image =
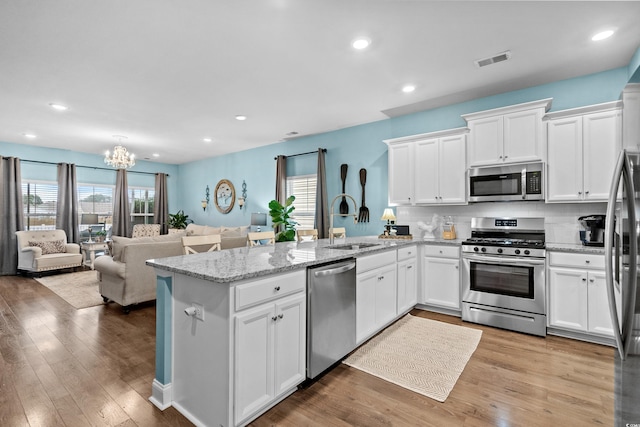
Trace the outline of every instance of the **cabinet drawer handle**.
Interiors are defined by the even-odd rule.
[[[587,265],[588,264],[590,263],[590,260],[587,260],[585,261]]]
[[[279,291],[281,289],[280,286],[276,286],[274,289],[276,290],[274,291]]]
[[[413,267],[410,265],[406,267],[408,268],[406,269],[410,269]]]

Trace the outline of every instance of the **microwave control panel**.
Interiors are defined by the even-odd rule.
[[[526,194],[542,194],[542,184],[541,186],[542,181],[541,179],[542,175],[541,171],[526,172]]]

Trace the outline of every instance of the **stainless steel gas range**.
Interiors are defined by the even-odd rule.
[[[471,224],[471,237],[462,243],[463,272],[462,277],[462,319],[468,321],[541,336],[546,336],[545,260],[545,241],[544,218],[494,218],[473,218]]]

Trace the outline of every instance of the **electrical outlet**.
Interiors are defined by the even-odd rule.
[[[191,305],[195,308],[196,312],[194,316],[194,318],[204,321],[204,308],[202,304],[194,303]]]

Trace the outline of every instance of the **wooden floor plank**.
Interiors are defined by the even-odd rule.
[[[414,309],[414,315],[482,330],[482,339],[447,400],[441,403],[387,382],[341,363],[310,386],[299,390],[250,424],[254,426],[511,426],[534,426],[577,425],[610,426],[614,424],[613,365],[614,348],[551,336],[541,338],[463,322],[458,318]],[[118,305],[111,304],[77,310],[31,278],[0,276],[0,426],[64,425],[69,426],[105,425],[136,426],[192,426],[190,422],[172,407],[162,412],[149,402],[155,366],[155,305],[146,303],[126,316]]]

